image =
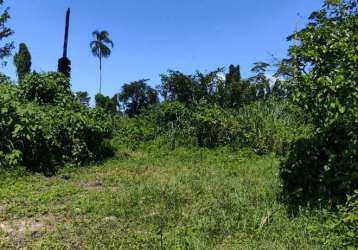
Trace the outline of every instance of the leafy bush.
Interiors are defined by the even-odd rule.
[[[161,104],[154,106],[140,115],[132,118],[127,118],[125,117],[116,122],[121,124],[116,127],[117,142],[119,139],[123,143],[135,148],[136,147],[143,142],[149,141],[161,137],[170,142],[175,144],[185,137],[187,139],[193,136],[191,133],[192,130],[190,126],[192,113],[189,109],[179,102],[168,102],[166,101]]]
[[[226,145],[246,147],[253,148],[256,152],[261,153],[275,152],[283,154],[288,144],[296,138],[311,133],[311,128],[307,123],[307,118],[296,108],[284,101],[272,100],[255,103],[249,106],[244,106],[241,112],[237,113],[228,109],[224,109],[216,105],[209,104],[204,101],[195,106],[189,108],[182,103],[166,101],[152,108],[141,115],[131,119],[123,118],[117,132],[122,141],[132,145],[138,145],[142,142],[154,139],[160,137],[165,141],[173,145],[195,145],[211,148]]]
[[[43,74],[35,73],[26,75],[19,85],[19,96],[21,100],[26,101],[34,102],[40,104],[40,105],[47,104],[55,105],[63,103],[70,97],[74,96],[73,95],[70,89],[70,84],[68,78],[61,74],[53,72]]]
[[[167,101],[149,110],[144,114],[128,120],[123,124],[120,130],[120,136],[131,143],[139,144],[139,143],[161,137],[166,143],[170,143],[172,146],[179,145],[198,145],[204,147],[215,147],[220,145],[231,144],[237,139],[237,134],[239,133],[238,124],[234,115],[228,111],[216,106],[208,106],[205,102],[199,105],[190,109],[180,102],[170,102]]]
[[[54,171],[56,166],[69,162],[77,164],[83,164],[95,160],[99,160],[108,153],[105,139],[110,137],[110,125],[106,123],[106,118],[100,111],[84,108],[80,111],[73,111],[65,109],[61,107],[41,107],[31,104],[27,104],[18,109],[19,121],[13,133],[13,139],[18,142],[22,142],[16,146],[23,152],[22,163],[30,169],[36,171],[41,171],[46,172],[47,170]]]
[[[353,190],[358,189],[358,169],[357,165],[358,159],[357,145],[358,135],[358,126],[352,126],[352,122],[337,122],[330,127],[321,131],[308,138],[298,140],[291,146],[289,155],[283,163],[281,167],[281,177],[283,181],[283,197],[295,208],[300,205],[318,206],[325,205],[333,206],[344,202],[346,198],[346,194],[352,194]]]
[[[209,147],[209,148],[216,147],[222,145],[233,145],[237,140],[241,132],[241,129],[238,121],[234,114],[230,112],[215,105],[211,106],[200,104],[202,105],[197,106],[193,114],[193,118],[192,125],[194,127],[195,135],[200,146]]]
[[[257,102],[251,104],[243,107],[239,112],[238,119],[241,125],[242,132],[241,133],[242,137],[240,139],[242,146],[253,148],[259,154],[273,152],[279,155],[283,155],[287,149],[289,144],[299,137],[313,133],[307,117],[296,107],[283,100],[271,98],[270,100]]]
[[[27,75],[19,87],[6,84],[0,84],[0,134],[2,139],[0,143],[0,167],[7,168],[15,168],[20,164],[33,171],[41,171],[47,174],[52,174],[58,166],[68,163],[83,164],[93,160],[99,160],[112,151],[105,140],[111,136],[111,125],[108,121],[107,117],[102,111],[90,109],[79,102],[70,91],[68,80],[58,73],[40,74]],[[31,80],[34,80],[33,87],[31,87]],[[60,93],[55,93],[57,88]],[[55,87],[56,82],[60,85]]]
[[[358,35],[357,31],[358,23],[358,6],[356,0],[339,0],[328,3],[320,10],[311,14],[309,23],[306,27],[292,35],[289,39],[295,41],[295,45],[291,46],[289,53],[291,58],[292,66],[295,71],[294,78],[291,82],[291,88],[293,95],[293,100],[300,105],[307,112],[311,114],[317,127],[327,127],[343,117],[343,118],[355,116],[357,112],[358,102],[358,91],[357,87],[358,77],[357,71],[358,67],[358,45],[357,47]]]
[[[128,146],[134,149],[138,147],[141,143],[149,141],[155,139],[157,134],[158,127],[153,124],[148,118],[147,116],[141,115],[133,118],[123,117],[115,121],[116,125],[115,134],[115,143]]]
[[[118,93],[118,99],[125,113],[131,117],[140,114],[142,111],[159,102],[158,94],[156,90],[151,87],[147,84],[148,79],[144,79],[138,81],[132,82],[128,84],[124,84],[120,93]]]
[[[187,107],[183,104],[179,102],[172,102],[165,101],[161,105],[157,105],[153,110],[148,112],[151,122],[156,125],[158,130],[157,133],[164,137],[172,142],[177,141],[184,139],[184,141],[190,138],[194,137],[193,130],[192,125],[191,127],[193,113],[192,110]]]
[[[358,188],[358,90],[357,86],[358,80],[358,48],[357,44],[358,38],[358,6],[356,0],[342,0],[338,1],[328,1],[322,9],[311,14],[309,25],[289,38],[296,41],[289,51],[290,57],[287,61],[293,77],[290,81],[290,89],[293,101],[302,107],[304,111],[312,116],[315,129],[315,134],[309,138],[301,139],[294,143],[290,150],[287,160],[283,162],[281,169],[281,175],[283,182],[283,196],[294,207],[301,205],[319,206],[324,205],[334,205],[345,202],[347,194],[352,194],[353,190]]]
[[[13,98],[17,93],[15,88],[8,84],[3,82],[0,86],[0,139],[0,166],[13,166],[18,164],[21,158],[21,152],[16,149],[12,141],[12,132],[14,131],[17,121],[16,106],[16,102]]]
[[[317,230],[320,240],[324,246],[328,249],[350,249],[354,250],[358,245],[358,190],[356,190],[352,196],[348,196],[347,201],[344,206],[340,205],[337,212],[329,215],[328,223],[325,224],[321,233]]]
[[[114,114],[115,113],[117,112],[117,97],[116,95],[111,98],[107,96],[105,96],[99,93],[95,96],[95,100],[96,108],[99,108],[104,110],[105,112]]]

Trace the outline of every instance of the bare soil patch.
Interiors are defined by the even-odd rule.
[[[54,215],[50,214],[46,214],[48,215],[44,215],[34,218],[23,218],[19,219],[0,222],[0,230],[6,233],[9,237],[18,242],[24,241],[28,236],[33,237],[36,235],[40,234],[45,231],[52,229],[56,223],[56,219]]]

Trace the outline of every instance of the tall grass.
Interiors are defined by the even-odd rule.
[[[291,142],[295,141],[298,138],[307,136],[312,133],[312,127],[309,123],[309,119],[296,107],[283,100],[270,99],[268,100],[254,103],[243,107],[239,112],[238,117],[239,121],[242,126],[242,134],[243,138],[241,138],[242,145],[252,148],[258,153],[263,153],[274,152],[280,155],[284,154]]]
[[[181,104],[176,102],[166,102],[152,109],[140,116],[130,119],[126,118],[120,119],[117,132],[117,142],[120,141],[135,148],[142,143],[161,138],[164,143],[170,144],[172,148],[182,145],[188,146],[211,147],[226,146],[246,148],[251,148],[257,153],[263,154],[273,152],[282,155],[292,141],[300,137],[304,137],[311,133],[312,129],[303,113],[297,108],[282,100],[270,99],[265,101],[257,102],[244,106],[237,112],[233,110],[222,109],[221,107],[205,104],[200,104],[196,107],[188,108]]]

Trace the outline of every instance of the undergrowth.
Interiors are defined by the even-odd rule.
[[[239,151],[226,147],[214,149],[177,147],[173,150],[160,142],[142,145],[135,150],[123,146],[119,147],[115,158],[101,165],[80,169],[76,168],[64,169],[58,176],[47,178],[40,175],[8,176],[2,175],[0,186],[1,221],[5,232],[0,233],[0,248],[26,247],[30,249],[204,249],[321,249],[319,241],[314,239],[311,229],[322,224],[320,213],[301,211],[299,216],[293,219],[288,218],[285,206],[276,199],[280,190],[278,173],[279,165],[274,155],[258,156],[250,150]],[[19,230],[21,222],[28,222],[28,228],[23,231]],[[42,223],[41,229],[30,226]]]

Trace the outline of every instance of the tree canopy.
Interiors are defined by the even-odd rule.
[[[4,8],[3,5],[4,1],[0,0],[0,9],[3,9],[1,14],[0,15],[0,42],[2,42],[2,44],[0,47],[0,60],[2,60],[7,57],[11,55],[11,52],[14,48],[14,43],[11,41],[6,41],[14,32],[10,28],[6,26],[6,24],[10,18],[9,9],[10,8]]]
[[[31,66],[32,64],[31,59],[31,55],[25,43],[20,43],[19,47],[19,51],[14,55],[14,64],[16,67],[16,69],[19,82],[20,81],[24,78],[25,75],[30,73],[31,71]]]
[[[108,31],[99,31],[97,30],[92,33],[92,36],[96,39],[92,41],[91,40],[90,45],[91,51],[93,55],[99,59],[100,78],[99,89],[99,93],[101,93],[102,89],[102,59],[104,58],[108,58],[111,54],[111,50],[114,46],[114,42],[110,39]]]
[[[127,84],[122,85],[122,91],[118,95],[118,99],[121,103],[121,105],[124,110],[129,116],[133,116],[139,114],[143,110],[159,102],[158,94],[155,89],[147,85],[147,81],[150,79],[145,79],[137,81]]]

